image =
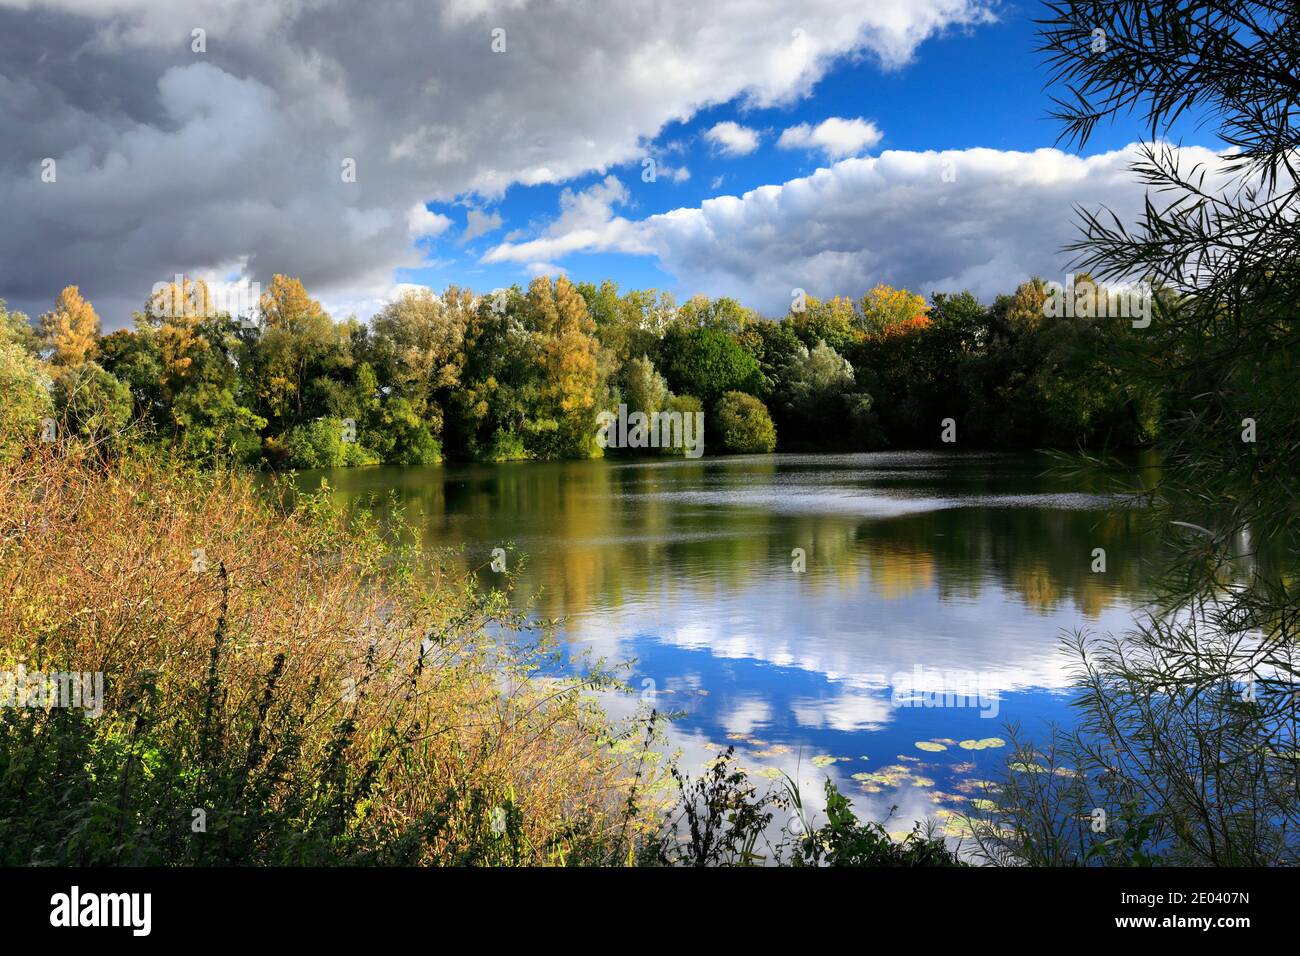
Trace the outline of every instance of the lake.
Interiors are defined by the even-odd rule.
[[[734,745],[744,767],[771,780],[783,769],[819,799],[823,777],[831,776],[862,811],[879,820],[898,807],[887,828],[898,832],[942,809],[960,810],[1007,760],[1008,723],[1040,740],[1051,722],[1070,725],[1070,660],[1061,649],[1062,636],[1078,629],[1117,633],[1128,629],[1145,593],[1142,572],[1150,545],[1139,530],[1139,517],[1081,479],[1045,478],[1046,459],[1037,456],[902,452],[645,459],[302,472],[301,485],[315,488],[323,476],[345,501],[395,493],[432,547],[464,546],[466,566],[488,565],[494,548],[506,549],[521,595],[534,595],[537,614],[564,619],[559,632],[568,657],[635,662],[625,679],[642,693],[610,699],[607,707],[619,716],[648,705],[680,714],[669,730],[685,769],[695,772],[722,747]]]

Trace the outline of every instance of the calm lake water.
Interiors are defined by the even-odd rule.
[[[1060,649],[1062,635],[1080,628],[1116,633],[1128,628],[1143,598],[1144,547],[1136,513],[1117,508],[1095,488],[1041,476],[1047,462],[1039,457],[907,452],[845,455],[791,455],[362,469],[302,473],[301,485],[315,487],[323,476],[345,501],[395,493],[434,547],[464,546],[466,564],[488,564],[494,547],[507,548],[511,569],[526,554],[517,593],[536,596],[539,616],[564,618],[560,633],[569,656],[634,662],[627,680],[651,692],[659,709],[681,712],[669,734],[692,772],[726,745],[734,745],[743,765],[769,779],[783,769],[818,795],[827,775],[866,812],[881,819],[896,805],[892,831],[946,808],[959,810],[1006,761],[1006,747],[963,748],[959,742],[1006,738],[1008,722],[1039,738],[1051,722],[1069,725],[1069,660]],[[608,702],[621,715],[644,705],[635,695]],[[1106,571],[1093,572],[1095,548],[1105,549]],[[805,554],[806,570],[796,570],[797,548]]]

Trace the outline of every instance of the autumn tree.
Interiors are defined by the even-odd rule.
[[[562,275],[554,284],[546,275],[534,279],[529,288],[527,302],[530,327],[539,337],[542,378],[539,392],[541,417],[555,424],[554,442],[542,442],[552,448],[553,454],[562,457],[592,457],[597,454],[595,417],[603,386],[599,372],[600,343],[595,336],[596,327],[578,290]]]
[[[53,350],[50,360],[53,364],[63,366],[76,366],[95,357],[100,326],[100,320],[90,302],[83,298],[77,286],[67,286],[59,293],[54,309],[40,316],[40,329],[45,346]]]
[[[924,324],[927,308],[924,296],[878,283],[860,301],[860,320],[863,330],[869,335],[879,335],[895,329]]]
[[[464,339],[474,300],[471,292],[451,286],[439,297],[426,288],[407,291],[391,302],[372,320],[369,344],[372,363],[378,374],[409,402],[412,412],[427,423],[434,434],[441,433],[446,395],[458,386],[464,362]]]
[[[846,296],[838,296],[826,301],[808,295],[803,301],[792,304],[788,319],[789,327],[808,348],[814,348],[819,342],[823,342],[840,352],[863,335],[861,325],[852,300]]]
[[[346,341],[319,303],[309,296],[300,280],[277,274],[260,299],[262,332],[253,355],[255,390],[268,418],[280,427],[286,427],[312,417],[312,409],[305,407],[306,392],[311,379],[352,364]]]

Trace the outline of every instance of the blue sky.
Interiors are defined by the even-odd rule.
[[[743,96],[700,111],[686,121],[668,123],[649,145],[647,152],[672,168],[685,167],[691,176],[679,182],[668,176],[644,183],[639,160],[589,173],[563,183],[510,187],[500,200],[480,206],[500,216],[503,225],[466,244],[459,240],[469,207],[459,203],[428,203],[430,211],[448,216],[458,227],[420,244],[435,265],[399,271],[399,280],[440,288],[451,282],[492,288],[528,281],[527,264],[482,262],[483,254],[513,231],[533,234],[556,217],[561,193],[592,187],[612,172],[631,193],[621,212],[634,219],[700,204],[703,200],[807,176],[828,162],[817,152],[778,148],[780,131],[803,122],[814,126],[830,117],[859,118],[873,123],[883,135],[878,144],[853,155],[870,157],[886,150],[920,151],[983,148],[1027,152],[1057,144],[1060,126],[1050,115],[1053,90],[1045,88],[1047,72],[1036,49],[1036,3],[1000,4],[993,22],[949,29],[917,46],[913,61],[895,69],[884,69],[876,57],[861,55],[842,58],[807,94],[779,107],[755,108]],[[682,298],[701,290],[685,285],[653,257],[615,252],[582,252],[551,261],[576,281],[613,279],[623,288],[667,288]],[[1116,150],[1148,137],[1142,117],[1126,116],[1098,126],[1082,154],[1089,155]],[[723,155],[704,137],[710,127],[730,121],[760,133],[759,147],[745,155]],[[1200,130],[1194,117],[1185,117],[1171,135],[1206,145],[1214,140]]]

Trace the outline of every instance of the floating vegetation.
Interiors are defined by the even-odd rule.
[[[957,746],[967,750],[982,750],[992,748],[998,748],[1006,746],[1007,742],[1003,739],[998,737],[991,737],[977,740],[971,739],[961,741]]]
[[[847,761],[852,758],[844,757],[839,757],[828,755],[818,755],[813,757],[811,761],[814,766],[818,768],[823,768],[839,761]]]
[[[916,741],[915,746],[919,749],[928,752],[940,752],[948,750],[947,745],[936,741]]]
[[[972,807],[978,810],[986,812],[992,812],[998,810],[998,805],[994,802],[985,798],[977,798],[970,801]]]
[[[852,778],[862,783],[880,787],[887,787],[896,788],[908,783],[918,787],[930,787],[935,785],[935,781],[930,778],[913,773],[913,768],[902,765],[890,765],[873,772],[861,772],[853,774]]]

